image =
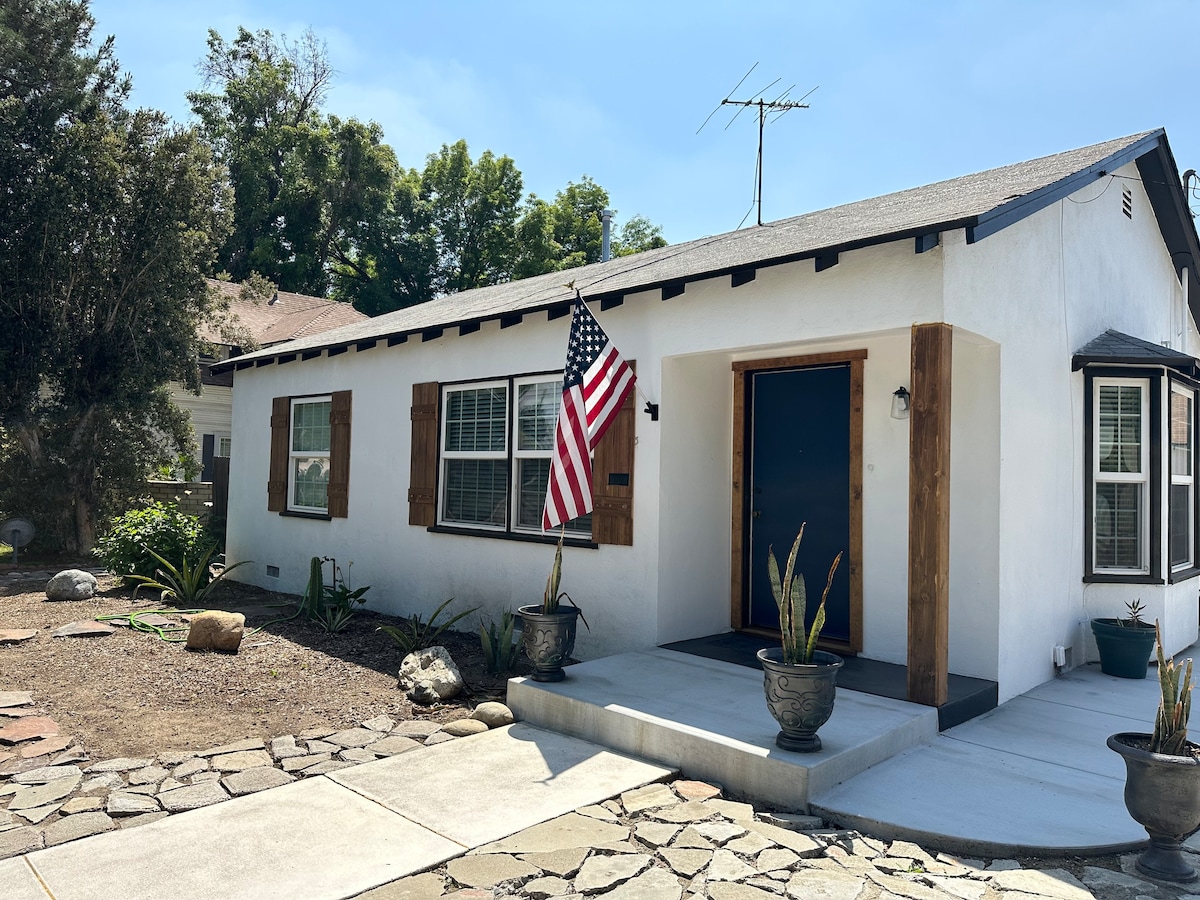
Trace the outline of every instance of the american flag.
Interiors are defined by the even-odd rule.
[[[543,516],[543,529],[548,530],[592,511],[592,471],[591,454],[616,416],[635,383],[635,373],[622,358],[585,304],[577,290],[568,344],[562,396]]]

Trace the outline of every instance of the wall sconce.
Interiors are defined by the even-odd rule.
[[[904,386],[900,386],[893,394],[891,409],[891,417],[897,419],[905,419],[909,417],[911,402],[911,394]]]

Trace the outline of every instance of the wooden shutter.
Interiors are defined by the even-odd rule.
[[[439,382],[413,384],[413,397],[411,411],[411,451],[410,486],[408,491],[409,511],[409,525],[432,527],[436,521],[436,501],[439,387]]]
[[[598,544],[633,545],[633,517],[632,512],[634,475],[635,427],[636,416],[635,401],[636,391],[630,391],[625,402],[594,452],[593,463],[593,540]]]
[[[331,396],[330,429],[330,476],[327,487],[328,512],[331,517],[344,518],[348,516],[348,494],[350,470],[351,412],[351,390],[333,392]]]
[[[268,511],[285,512],[287,503],[287,471],[289,455],[289,437],[290,397],[275,397],[272,402],[272,413],[270,419],[270,461],[268,487]]]

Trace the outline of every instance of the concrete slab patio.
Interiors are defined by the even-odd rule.
[[[128,900],[242,900],[349,897],[456,857],[477,844],[502,837],[574,809],[674,774],[670,768],[646,763],[582,741],[519,724],[337,772],[338,780],[324,776],[234,799],[129,830],[114,831],[0,862],[0,886],[20,900],[91,900],[100,897]]]

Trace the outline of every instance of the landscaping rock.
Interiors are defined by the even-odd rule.
[[[79,601],[93,598],[96,594],[98,585],[96,577],[90,573],[79,569],[70,569],[59,572],[47,582],[45,590],[47,601]]]
[[[244,633],[245,615],[241,613],[232,613],[214,610],[209,610],[195,616],[190,623],[185,649],[196,651],[216,651],[234,653],[238,651]]]
[[[110,625],[93,621],[86,620],[70,623],[52,631],[51,636],[55,638],[72,637],[103,637],[115,633],[116,629]]]
[[[126,791],[117,791],[108,796],[106,807],[107,815],[116,817],[134,815],[158,811],[162,808],[154,797]]]
[[[113,830],[116,826],[113,820],[104,812],[85,812],[62,819],[44,828],[44,840],[47,847],[73,840]]]
[[[488,701],[478,705],[472,713],[472,718],[477,719],[485,724],[489,728],[496,728],[511,724],[515,721],[514,715],[509,707],[502,703],[495,701]]]
[[[247,769],[222,778],[220,783],[232,796],[240,796],[287,784],[296,781],[295,776],[270,766]]]
[[[489,730],[487,725],[482,721],[472,718],[465,718],[445,723],[442,728],[442,731],[454,737],[462,737],[485,732]]]
[[[15,744],[22,741],[53,736],[58,734],[60,729],[57,723],[47,717],[33,716],[16,719],[0,728],[0,743]]]
[[[464,685],[461,674],[447,650],[439,646],[411,653],[403,659],[399,672],[399,686],[413,702],[428,704],[451,699],[461,693]]]
[[[0,631],[0,644],[12,644],[21,643],[30,640],[36,636],[36,630],[26,629],[5,629]]]
[[[185,787],[161,793],[157,797],[157,801],[161,804],[162,808],[170,812],[180,812],[199,808],[228,799],[228,795],[222,786],[214,781],[206,781]]]
[[[0,833],[0,859],[4,859],[43,848],[43,836],[41,831],[32,827],[21,827]]]

